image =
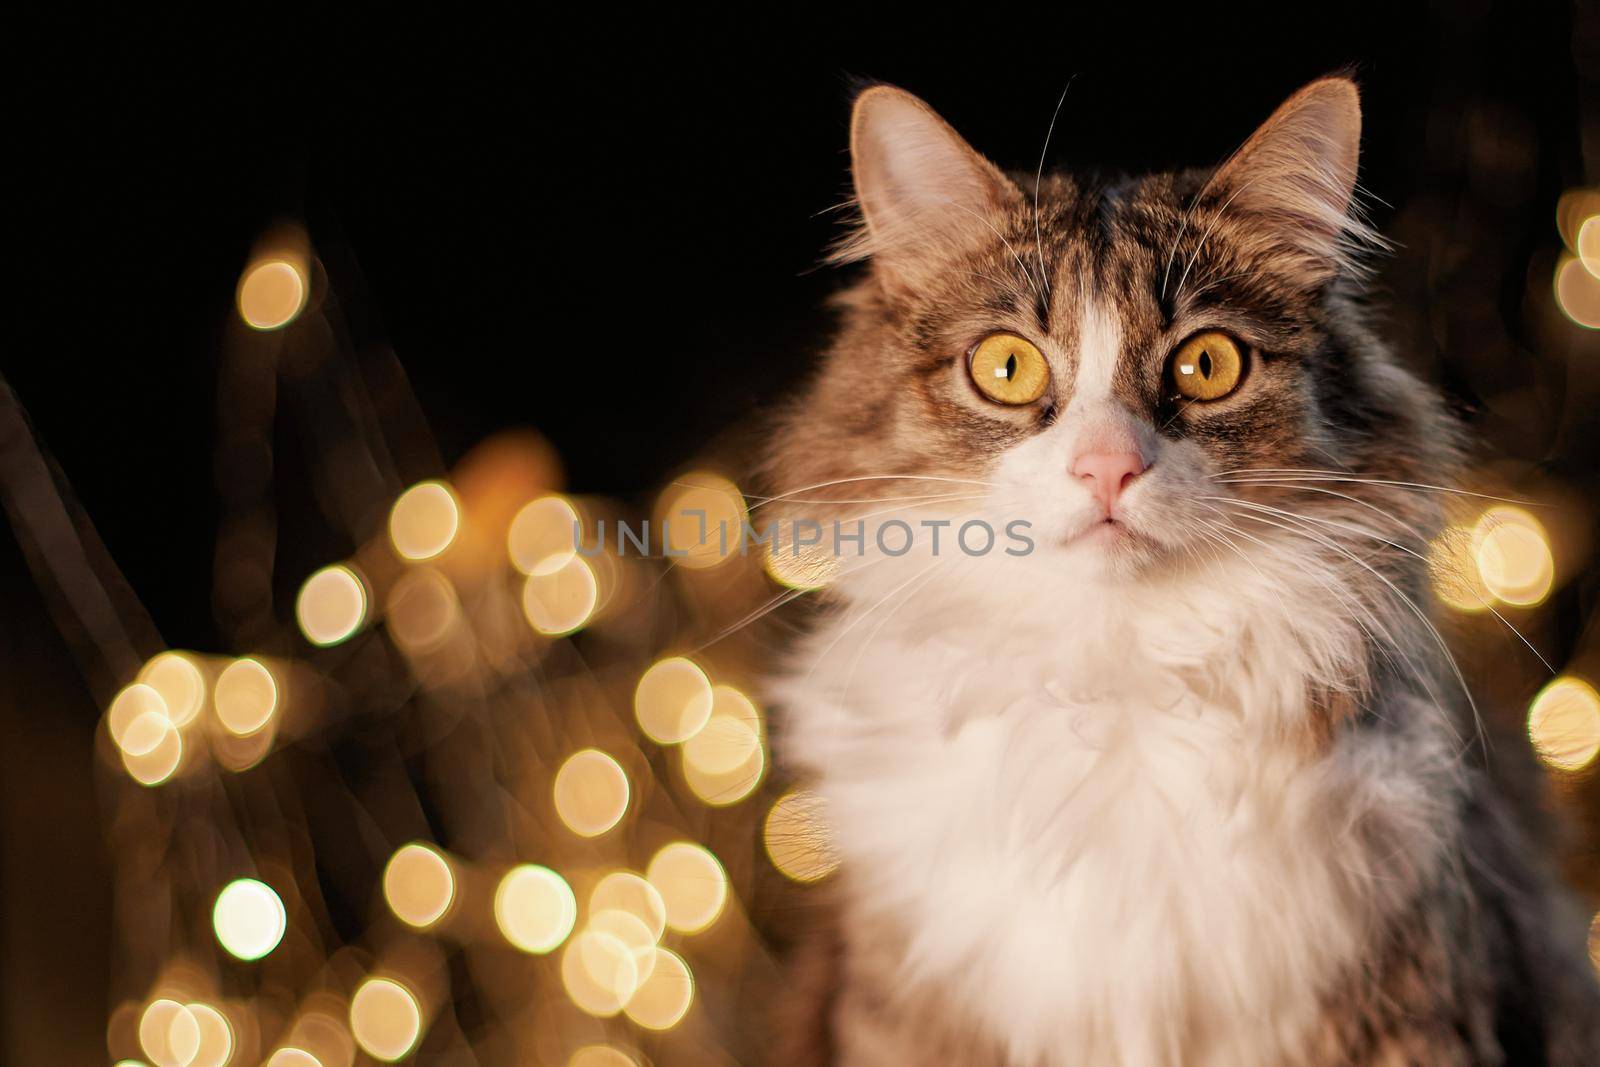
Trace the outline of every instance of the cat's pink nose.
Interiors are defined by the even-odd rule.
[[[1081,480],[1101,504],[1106,514],[1110,515],[1120,495],[1148,467],[1141,455],[1133,451],[1115,452],[1089,452],[1079,455],[1073,464],[1072,473]]]

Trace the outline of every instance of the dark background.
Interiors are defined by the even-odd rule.
[[[1052,164],[1139,169],[1219,160],[1300,83],[1339,68],[1359,75],[1367,117],[1363,177],[1378,225],[1404,243],[1381,277],[1407,357],[1450,390],[1493,455],[1538,465],[1593,499],[1595,340],[1528,302],[1549,291],[1560,193],[1594,180],[1600,17],[1562,3],[1278,5],[1270,18],[1236,9],[1180,17],[1141,5],[1122,20],[987,5],[946,18],[813,12],[789,25],[642,23],[618,8],[599,23],[423,21],[393,12],[343,22],[264,8],[254,26],[59,24],[22,35],[23,67],[10,100],[21,189],[9,203],[20,291],[0,369],[167,644],[224,651],[210,604],[216,522],[217,350],[233,318],[234,286],[256,238],[275,221],[303,221],[360,345],[390,347],[406,370],[446,466],[496,429],[536,426],[563,457],[571,489],[638,498],[725,428],[782,398],[827,329],[819,306],[841,278],[816,266],[847,188],[845,122],[854,77],[885,79],[919,92],[1001,165],[1032,172],[1061,89],[1072,79],[1048,155]],[[90,748],[99,713],[9,534],[0,526],[0,767],[5,799],[0,865],[0,1017],[11,1062],[92,1061],[103,1055],[111,915]],[[1558,668],[1582,646],[1594,590],[1593,569],[1569,582],[1541,647]],[[283,553],[327,536],[316,515],[281,506]],[[292,416],[279,430],[281,497],[293,501],[297,456]]]

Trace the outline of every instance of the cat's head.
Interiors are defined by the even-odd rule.
[[[923,101],[897,88],[874,85],[856,99],[850,141],[860,225],[836,252],[837,261],[867,261],[865,277],[843,297],[842,329],[817,379],[791,411],[775,443],[770,484],[794,518],[867,523],[866,560],[845,559],[843,588],[886,589],[938,555],[949,556],[949,579],[993,583],[1006,567],[1026,585],[1059,575],[1123,585],[1217,566],[1297,557],[1353,572],[1378,557],[1386,574],[1416,561],[1382,546],[1376,536],[1422,551],[1436,518],[1430,497],[1395,483],[1436,483],[1451,451],[1448,423],[1431,395],[1397,365],[1366,327],[1358,303],[1363,255],[1380,243],[1354,204],[1361,119],[1355,84],[1337,77],[1315,81],[1290,97],[1221,167],[1108,181],[1057,173],[1009,176],[974,150]],[[872,532],[885,521],[945,521],[938,553],[921,527],[909,554],[886,559]],[[995,529],[999,541],[981,564],[966,550],[982,546],[981,529],[958,546],[955,532],[976,518]],[[1006,534],[1019,519],[1032,549]],[[906,540],[897,526],[888,547]]]

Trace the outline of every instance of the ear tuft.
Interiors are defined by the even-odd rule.
[[[1312,82],[1288,98],[1217,173],[1210,186],[1233,211],[1260,216],[1286,246],[1311,258],[1304,269],[1321,281],[1343,271],[1359,270],[1360,253],[1383,244],[1383,239],[1360,218],[1355,199],[1361,125],[1359,95],[1355,84],[1346,77],[1329,77]]]
[[[891,274],[911,274],[950,253],[975,244],[994,232],[997,215],[1021,193],[998,169],[969,146],[929,105],[910,93],[890,85],[874,85],[855,98],[851,128],[852,171],[862,226],[833,250],[832,262],[846,262],[871,258]]]

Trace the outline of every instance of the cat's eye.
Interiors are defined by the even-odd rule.
[[[1245,369],[1245,354],[1237,340],[1220,331],[1211,330],[1198,333],[1183,342],[1170,361],[1169,378],[1180,397],[1197,401],[1210,401],[1220,399],[1233,392],[1241,382]]]
[[[1002,404],[1021,405],[1033,402],[1042,395],[1049,381],[1049,367],[1042,353],[1029,341],[1010,333],[996,333],[985,338],[973,348],[969,363],[969,372],[978,389],[987,397]]]

